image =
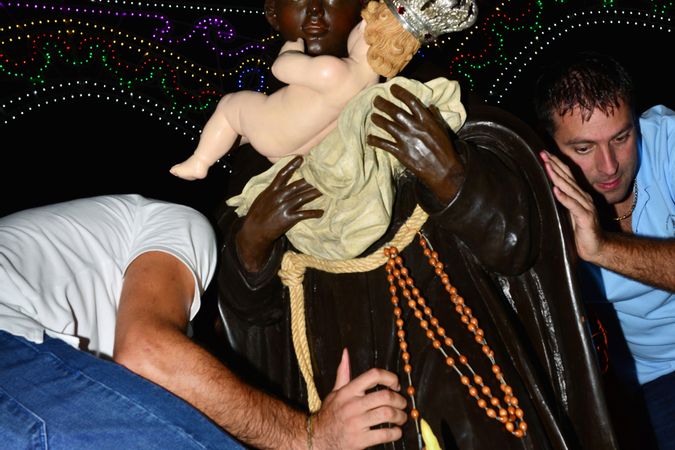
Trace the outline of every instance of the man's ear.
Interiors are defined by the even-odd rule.
[[[275,0],[265,0],[265,4],[264,6],[265,12],[265,16],[268,22],[276,32],[279,30],[279,26],[277,17],[276,12],[275,4]]]

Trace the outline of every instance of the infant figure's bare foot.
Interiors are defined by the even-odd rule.
[[[193,154],[192,156],[183,162],[175,165],[170,169],[170,173],[180,178],[187,180],[193,180],[206,178],[210,165],[196,155]]]

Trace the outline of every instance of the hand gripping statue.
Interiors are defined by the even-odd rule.
[[[412,57],[419,47],[419,41],[405,30],[384,5],[372,2],[373,6],[366,11],[364,18],[350,33],[347,46],[349,57],[341,58],[325,55],[315,57],[305,54],[302,39],[284,44],[271,69],[274,76],[288,85],[270,95],[248,90],[227,94],[220,100],[215,111],[204,127],[196,150],[187,160],[171,168],[171,173],[186,180],[203,179],[210,167],[230,150],[238,136],[242,135],[241,144],[250,142],[256,150],[273,162],[287,155],[304,155],[335,127],[337,118],[349,100],[364,89],[377,83],[380,75],[389,77],[399,72]]]

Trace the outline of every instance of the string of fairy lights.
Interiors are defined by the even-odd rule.
[[[605,9],[574,12],[563,17],[558,21],[550,25],[541,28],[523,48],[509,58],[505,63],[503,69],[490,87],[489,96],[495,99],[495,103],[500,103],[518,77],[527,67],[532,60],[533,56],[543,52],[556,40],[563,39],[568,33],[576,31],[582,28],[594,27],[600,25],[612,25],[631,26],[640,29],[657,30],[665,35],[673,36],[673,26],[671,18],[663,15],[640,11],[619,9]]]
[[[226,91],[245,88],[266,92],[269,64],[263,55],[270,42],[280,38],[275,34],[267,34],[262,8],[205,5],[174,2],[99,0],[78,3],[0,0],[0,125],[6,125],[41,106],[85,97],[117,102],[135,108],[171,127],[196,138],[205,115]],[[582,28],[610,24],[655,30],[671,36],[673,1],[648,0],[640,10],[621,8],[619,0],[597,0],[594,7],[575,11],[567,0],[524,0],[496,2],[493,9],[481,11],[481,17],[474,27],[456,36],[450,35],[421,50],[447,52],[448,73],[468,81],[470,89],[477,89],[484,74],[491,73],[485,94],[499,103],[531,59],[568,34]],[[244,20],[259,19],[260,29],[251,30],[240,24]],[[4,95],[2,88],[4,82],[23,93]],[[243,31],[258,33],[251,36],[241,35]]]

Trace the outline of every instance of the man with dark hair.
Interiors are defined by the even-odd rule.
[[[638,117],[634,112],[633,84],[627,71],[612,57],[584,51],[549,67],[538,79],[535,96],[535,109],[540,122],[553,139],[560,153],[559,158],[546,151],[541,154],[558,200],[568,209],[571,216],[578,255],[586,262],[582,267],[587,301],[597,303],[600,308],[609,306],[619,323],[618,336],[610,334],[610,351],[619,347],[616,343],[622,332],[631,357],[624,365],[617,364],[619,356],[610,353],[610,360],[623,378],[635,377],[642,386],[645,402],[659,445],[663,448],[673,448],[675,438],[675,112],[662,105],[652,107]]]

